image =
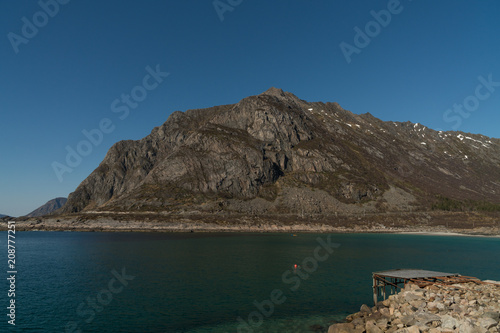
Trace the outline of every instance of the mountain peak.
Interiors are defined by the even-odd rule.
[[[259,95],[257,96],[271,96],[283,101],[285,101],[289,103],[298,103],[301,101],[297,96],[292,93],[284,91],[282,89],[274,87],[272,87],[267,90]]]
[[[267,90],[264,92],[260,94],[263,95],[267,95],[279,97],[286,97],[286,94],[282,89],[274,87],[272,87]]]
[[[32,217],[34,217],[46,215],[51,213],[55,211],[60,208],[66,203],[67,199],[63,197],[59,197],[48,201],[48,202],[43,205],[39,207],[30,213],[25,216]]]
[[[431,209],[431,204],[443,197],[443,208],[453,200],[474,200],[494,205],[500,203],[500,167],[500,141],[470,134],[466,136],[450,132],[437,132],[418,125],[386,122],[369,115],[356,115],[343,109],[336,103],[310,103],[278,88],[273,87],[258,95],[248,97],[235,104],[187,111],[188,118],[180,112],[172,114],[170,119],[152,135],[138,141],[124,141],[114,145],[98,168],[70,195],[67,203],[57,214],[89,211],[144,212],[160,212],[179,213],[187,211],[210,214],[228,213],[247,214],[311,213],[320,214],[371,212],[400,211],[412,206],[423,211]]]

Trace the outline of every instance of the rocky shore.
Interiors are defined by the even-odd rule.
[[[4,222],[11,220],[16,221],[16,230],[23,231],[100,231],[167,232],[303,232],[330,233],[361,233],[365,232],[386,233],[410,233],[454,235],[461,234],[469,235],[500,236],[500,217],[496,215],[488,216],[482,214],[470,213],[415,212],[411,213],[406,212],[379,214],[343,215],[326,215],[322,214],[302,216],[291,214],[259,215],[233,214],[176,214],[145,212],[141,213],[133,212],[88,212],[86,213],[38,217],[0,218]],[[6,223],[0,223],[0,230],[6,230]]]
[[[70,219],[72,220],[52,218],[48,219],[32,219],[25,221],[16,221],[16,231],[62,231],[85,232],[256,232],[260,233],[279,232],[330,233],[396,233],[430,235],[444,235],[457,236],[462,235],[500,237],[500,228],[493,227],[463,228],[448,228],[444,226],[386,226],[382,224],[362,224],[347,226],[339,226],[328,224],[295,223],[265,222],[257,222],[245,220],[234,223],[205,222],[188,219],[182,219],[172,222],[134,220],[122,221],[114,219],[103,218],[87,220]],[[0,226],[0,231],[6,230],[6,224]]]
[[[393,295],[371,308],[366,305],[361,306],[360,312],[348,316],[345,323],[335,324],[329,327],[328,333],[377,333],[381,332],[410,333],[426,332],[431,333],[487,333],[500,332],[500,282],[490,281],[483,281],[444,285],[434,284],[421,288],[414,284],[407,284],[404,290],[397,294]]]

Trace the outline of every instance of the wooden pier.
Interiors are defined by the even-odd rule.
[[[457,273],[448,273],[417,269],[393,269],[395,270],[381,271],[372,273],[373,281],[373,296],[374,304],[376,305],[378,301],[378,297],[381,296],[386,300],[386,288],[390,287],[390,293],[394,294],[398,292],[398,288],[402,289],[408,283],[414,283],[422,287],[431,284],[450,284],[478,280],[477,278],[462,276]]]

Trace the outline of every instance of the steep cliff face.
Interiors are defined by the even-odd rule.
[[[324,213],[343,211],[361,211],[400,210],[429,207],[438,197],[459,200],[470,200],[500,203],[500,140],[458,132],[437,132],[419,124],[384,122],[369,114],[357,115],[343,109],[336,103],[309,103],[279,89],[272,88],[262,94],[245,98],[236,104],[183,112],[174,112],[163,125],[154,129],[151,134],[139,141],[124,141],[115,143],[99,166],[69,197],[61,213],[88,211],[190,211],[213,212],[221,210],[248,213],[303,212]]]

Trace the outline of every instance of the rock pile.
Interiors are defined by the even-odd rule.
[[[350,315],[346,319],[346,323],[336,324],[329,327],[328,333],[375,333],[384,332],[413,333],[426,332],[433,333],[446,332],[473,333],[500,332],[500,282],[482,283],[471,282],[449,285],[440,285],[434,284],[421,288],[414,284],[408,284],[400,293],[393,295],[371,308],[366,305],[361,306],[360,312]]]

